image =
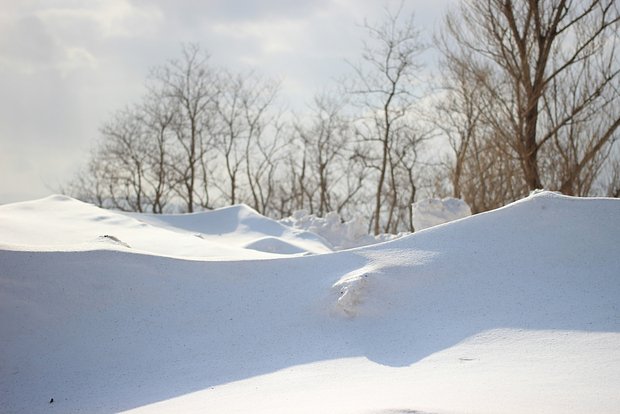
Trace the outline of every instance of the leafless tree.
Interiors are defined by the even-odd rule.
[[[145,99],[137,116],[143,125],[144,139],[146,143],[145,153],[148,158],[149,174],[144,178],[151,188],[146,195],[149,199],[153,213],[163,213],[171,198],[172,189],[170,176],[172,169],[170,157],[171,149],[174,138],[172,128],[176,114],[173,108],[166,106],[166,102],[160,101],[150,94]]]
[[[438,97],[435,101],[429,118],[447,141],[452,151],[451,155],[443,162],[450,184],[452,197],[465,199],[475,213],[500,207],[521,197],[527,190],[522,177],[522,172],[518,157],[514,156],[510,144],[498,137],[494,124],[489,116],[497,111],[493,97],[484,87],[483,82],[489,73],[480,72],[473,74],[464,67],[461,60],[448,55],[441,62],[441,83]]]
[[[363,116],[357,124],[357,136],[369,146],[363,154],[368,167],[375,171],[376,179],[374,194],[373,229],[375,234],[379,234],[382,230],[386,230],[393,214],[389,213],[387,219],[388,225],[382,225],[382,215],[386,202],[386,185],[394,184],[395,151],[399,150],[395,144],[396,138],[408,133],[410,111],[416,99],[412,91],[416,73],[421,67],[418,57],[425,48],[413,23],[413,16],[404,17],[401,4],[395,13],[386,9],[386,19],[376,25],[364,24],[371,42],[365,43],[361,65],[355,67],[357,81],[349,89],[363,112]],[[392,190],[392,202],[388,201],[388,208],[393,208],[394,204],[393,196],[397,192]]]
[[[186,45],[183,49],[182,60],[171,60],[165,65],[157,68],[153,71],[149,85],[151,92],[175,112],[170,126],[177,141],[176,152],[173,156],[172,165],[176,183],[173,187],[176,193],[184,202],[188,212],[193,212],[196,206],[210,208],[209,190],[208,161],[213,150],[214,130],[214,110],[220,91],[220,81],[215,70],[208,63],[209,56],[196,45]]]
[[[148,91],[140,103],[118,113],[101,128],[101,139],[87,166],[88,173],[97,185],[91,185],[90,180],[76,179],[67,189],[74,194],[78,193],[99,204],[125,210],[163,212],[167,208],[191,212],[198,208],[211,208],[219,205],[246,202],[262,213],[270,211],[287,142],[283,133],[284,125],[271,110],[280,84],[251,73],[235,73],[212,67],[208,62],[209,57],[196,44],[183,47],[182,59],[170,61],[154,69],[147,83]],[[89,186],[96,192],[89,191]]]
[[[276,188],[277,173],[284,159],[286,142],[283,132],[284,128],[280,112],[275,113],[270,111],[279,92],[279,82],[264,79],[258,76],[252,75],[245,78],[245,91],[241,100],[241,110],[246,129],[245,136],[244,160],[245,164],[245,176],[249,190],[249,195],[246,202],[250,203],[260,214],[266,214],[270,208]]]
[[[548,90],[544,97],[541,125],[555,125],[564,124],[563,128],[555,128],[548,144],[542,147],[543,156],[542,173],[549,185],[567,195],[585,196],[589,194],[609,155],[614,143],[618,138],[617,129],[620,124],[620,114],[618,86],[620,86],[620,76],[616,77],[615,85],[606,84],[599,77],[611,75],[605,70],[601,71],[601,64],[610,64],[606,57],[597,54],[596,58],[585,60],[582,65],[572,67],[561,80],[554,79],[549,85]]]
[[[395,233],[404,230],[412,232],[415,230],[413,225],[412,206],[416,198],[418,186],[418,180],[416,176],[418,167],[418,153],[422,143],[430,138],[430,132],[424,130],[419,126],[404,129],[395,137],[392,150],[389,157],[390,172],[389,189],[389,208],[387,217],[386,228],[388,232]]]
[[[110,191],[109,197],[115,208],[124,210],[141,212],[145,210],[146,198],[146,177],[149,165],[147,143],[142,129],[143,125],[133,107],[117,112],[112,120],[107,122],[101,129],[103,138],[99,150],[103,164],[103,171],[109,184],[116,191]]]
[[[223,179],[221,184],[228,183],[228,189],[222,188],[216,181],[214,185],[220,187],[230,204],[238,203],[239,191],[239,177],[242,171],[245,154],[244,150],[246,145],[248,128],[245,117],[244,104],[246,90],[244,84],[245,79],[242,75],[225,72],[222,93],[216,103],[217,117],[221,124],[218,131],[216,145],[223,157],[227,181]]]
[[[65,185],[60,188],[60,192],[103,208],[113,207],[108,201],[109,199],[107,191],[106,179],[102,165],[100,154],[97,150],[91,150],[87,163],[79,169],[74,177]]]
[[[620,121],[617,105],[620,73],[617,52],[619,19],[618,4],[613,0],[590,0],[577,2],[565,0],[472,0],[462,3],[457,13],[448,14],[446,28],[440,43],[444,53],[469,79],[475,79],[476,86],[492,110],[484,112],[484,122],[491,128],[496,139],[505,142],[501,146],[507,164],[512,158],[518,160],[526,191],[545,186],[571,194],[586,193],[592,179],[587,177],[595,173],[617,132]],[[561,168],[555,163],[561,159]]]
[[[608,173],[604,183],[605,191],[604,195],[615,198],[620,198],[620,157],[616,153],[617,157],[613,161],[609,167]]]
[[[297,155],[299,167],[297,174],[299,187],[297,191],[301,196],[301,201],[295,208],[300,209],[307,209],[312,213],[322,216],[331,211],[341,211],[352,199],[362,185],[358,180],[358,185],[351,186],[352,181],[347,181],[347,176],[359,172],[351,168],[353,136],[351,122],[341,114],[346,103],[332,95],[325,93],[315,96],[308,121],[304,122],[300,120],[296,121],[295,130],[299,143],[299,151]]]
[[[315,189],[308,178],[308,154],[302,142],[292,138],[285,157],[284,162],[286,174],[286,178],[278,185],[278,214],[281,216],[288,216],[298,210],[303,210],[307,208],[312,212]]]
[[[486,101],[480,98],[479,88],[477,84],[477,77],[469,77],[460,64],[445,58],[440,64],[442,69],[442,76],[441,95],[434,105],[429,116],[434,125],[440,130],[442,135],[446,138],[453,153],[453,159],[449,159],[445,164],[448,171],[449,179],[452,189],[452,196],[456,198],[463,197],[464,182],[467,163],[473,161],[472,147],[476,145],[481,133],[484,112],[488,110],[485,106]]]

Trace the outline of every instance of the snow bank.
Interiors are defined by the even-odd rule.
[[[197,412],[254,413],[508,413],[616,413],[620,401],[620,318],[617,310],[620,293],[620,199],[577,199],[543,192],[501,209],[470,217],[386,243],[324,255],[280,256],[275,260],[187,260],[150,254],[137,254],[135,229],[148,224],[126,216],[105,216],[101,221],[119,220],[114,234],[97,230],[92,237],[108,234],[132,247],[120,245],[112,238],[95,242],[89,251],[40,251],[40,245],[25,244],[20,251],[0,248],[0,399],[3,413],[105,413],[129,410],[138,413]],[[0,207],[0,239],[30,243],[37,238],[51,238],[53,229],[81,235],[68,218],[91,230],[93,210],[65,199],[63,216],[30,203]],[[152,243],[175,247],[165,239],[178,230],[156,227],[170,232],[150,233]],[[244,231],[243,216],[227,234]],[[230,216],[240,218],[242,208]]]
[[[412,218],[414,229],[418,231],[431,227],[466,217],[471,215],[471,210],[465,201],[458,199],[449,197],[442,199],[432,198],[423,200],[413,203]]]
[[[0,206],[0,247],[17,250],[54,251],[70,251],[95,250],[104,248],[126,250],[159,255],[200,259],[227,259],[242,260],[274,258],[290,254],[327,253],[332,251],[327,242],[314,234],[289,228],[256,212],[247,206],[240,205],[207,212],[182,215],[156,215],[129,213],[107,210],[64,196],[51,196],[44,199]],[[259,248],[265,245],[264,238],[272,238],[271,248]]]
[[[343,222],[337,212],[329,212],[324,218],[318,217],[303,210],[298,210],[290,217],[280,220],[280,223],[293,228],[310,232],[318,235],[327,240],[334,250],[341,250],[364,246],[381,242],[397,238],[397,236],[387,234],[376,236],[369,235],[367,226],[361,217],[357,217],[349,221]]]
[[[209,211],[187,214],[131,214],[140,220],[151,224],[176,230],[180,229],[194,233],[198,237],[225,245],[239,248],[256,250],[271,253],[285,254],[308,253],[318,254],[331,252],[332,248],[329,242],[320,236],[304,229],[293,229],[263,215],[246,205],[235,205]]]

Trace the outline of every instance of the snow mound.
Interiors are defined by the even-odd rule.
[[[414,229],[418,231],[466,217],[471,215],[471,210],[465,201],[455,198],[449,197],[442,199],[432,198],[423,200],[413,203],[412,210],[412,218]]]
[[[137,252],[168,256],[201,259],[255,259],[281,257],[276,251],[286,251],[288,256],[294,251],[299,254],[316,253],[327,253],[332,251],[328,244],[318,236],[307,232],[291,229],[263,216],[246,206],[234,206],[208,212],[183,215],[156,215],[129,213],[107,210],[64,196],[51,196],[44,199],[0,206],[0,245],[9,249],[43,251],[70,251],[125,248],[130,246]],[[267,249],[246,248],[266,237],[271,238],[274,252]],[[274,248],[278,242],[281,248]]]
[[[79,412],[104,413],[130,410],[135,413],[196,412],[307,413],[374,413],[405,412],[450,413],[617,413],[620,401],[620,320],[618,309],[620,294],[620,200],[574,198],[543,192],[494,211],[469,217],[385,243],[322,255],[275,255],[231,246],[244,260],[185,259],[139,252],[147,243],[136,236],[137,228],[149,231],[150,243],[176,249],[167,238],[184,236],[205,244],[211,236],[200,229],[156,226],[121,214],[90,209],[72,200],[46,200],[54,208],[42,209],[39,202],[0,207],[0,391],[1,411],[9,413]],[[32,234],[52,238],[55,230],[83,237],[100,247],[84,251],[41,251]],[[102,250],[98,235],[112,235],[133,248],[115,245]],[[242,217],[234,226],[243,238],[251,227]],[[6,240],[25,242],[23,249],[5,248]],[[275,260],[246,260],[250,253]]]
[[[275,221],[261,215],[253,209],[246,205],[234,205],[209,211],[198,212],[186,214],[137,214],[136,216],[154,223],[164,223],[173,227],[207,235],[218,235],[231,233],[248,228],[260,233],[273,236],[280,236],[286,232],[286,228]]]
[[[190,232],[205,240],[209,240],[231,246],[272,253],[290,254],[294,253],[327,253],[332,251],[330,243],[318,235],[301,229],[293,229],[274,220],[261,215],[253,209],[245,205],[235,205],[210,211],[187,214],[165,214],[161,215],[141,214],[131,214],[136,218],[151,224],[177,230],[181,229]]]

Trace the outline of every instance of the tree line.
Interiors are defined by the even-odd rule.
[[[333,210],[345,217],[364,216],[372,233],[414,231],[410,207],[420,194],[463,198],[475,213],[496,208],[527,195],[530,190],[545,188],[571,195],[620,195],[620,155],[617,142],[620,123],[620,61],[618,57],[620,14],[615,0],[570,1],[566,0],[469,0],[446,16],[444,27],[431,44],[425,44],[411,17],[400,8],[386,13],[379,23],[363,25],[368,36],[358,65],[351,65],[351,76],[333,91],[317,94],[306,113],[293,115],[277,102],[279,83],[253,72],[236,72],[216,67],[198,45],[184,45],[180,58],[153,69],[147,81],[147,94],[136,104],[122,109],[102,126],[100,139],[86,166],[65,189],[69,194],[104,207],[143,212],[195,211],[244,202],[266,216],[285,217],[300,209],[322,216]],[[440,52],[439,74],[431,77],[423,68],[423,54],[431,47]]]

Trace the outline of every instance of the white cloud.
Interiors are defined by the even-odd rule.
[[[81,27],[85,24],[95,24],[101,37],[135,37],[155,35],[163,20],[163,14],[158,8],[150,6],[136,7],[128,0],[95,0],[87,2],[82,2],[77,8],[72,3],[65,7],[55,7],[37,11],[36,15],[52,27],[62,31],[68,29],[70,34],[72,28]]]
[[[132,39],[156,36],[164,19],[161,11],[155,7],[136,7],[128,0],[95,0],[86,2],[56,1],[42,2],[36,7],[29,1],[0,12],[0,60],[5,70],[29,74],[49,70],[58,71],[63,76],[67,76],[70,72],[82,69],[95,69],[99,67],[98,48],[113,39]]]
[[[31,17],[18,21],[2,34],[3,41],[0,41],[0,62],[5,69],[1,71],[6,76],[8,72],[23,73],[32,75],[38,72],[42,72],[51,70],[60,72],[65,77],[69,72],[83,68],[95,68],[98,64],[96,57],[88,50],[81,46],[63,45],[56,37],[49,33],[42,23],[37,18]]]
[[[213,24],[212,30],[215,34],[243,41],[257,42],[260,52],[267,55],[281,53],[291,53],[303,47],[304,35],[307,29],[306,22],[299,20],[282,20],[278,21],[267,21]]]

